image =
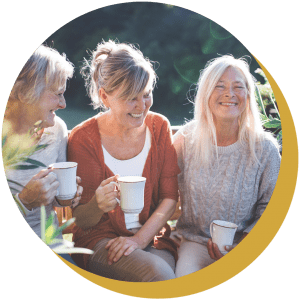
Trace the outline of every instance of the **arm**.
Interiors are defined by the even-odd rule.
[[[248,234],[255,225],[265,210],[270,200],[274,190],[277,180],[279,172],[281,159],[280,154],[272,142],[268,142],[268,147],[266,152],[264,148],[263,157],[261,161],[261,167],[263,170],[259,179],[258,198],[255,207],[254,222],[243,231]]]
[[[82,196],[79,204],[73,211],[76,225],[84,229],[94,226],[100,221],[104,213],[114,209],[117,203],[115,199],[119,195],[115,190],[115,185],[111,182],[116,180],[115,176],[105,180],[105,168],[104,163],[101,165],[101,159],[99,156],[99,149],[101,145],[100,139],[88,134],[94,129],[89,127],[85,130],[80,128],[70,133],[68,145],[68,160],[78,162],[77,174],[81,179],[81,184],[83,188]]]
[[[158,199],[163,199],[150,217],[136,234],[132,237],[119,237],[112,240],[107,244],[106,248],[108,251],[108,263],[111,264],[119,259],[123,255],[128,255],[136,249],[144,249],[162,228],[174,213],[176,208],[176,204],[178,199],[178,190],[177,175],[180,171],[177,165],[176,153],[171,141],[171,130],[168,122],[165,122],[162,131],[162,137],[158,144],[158,148],[162,151],[157,155],[160,157],[162,164],[162,168],[159,176],[159,194]],[[160,145],[164,145],[165,147],[160,148]]]
[[[103,215],[105,213],[114,209],[117,204],[116,198],[119,198],[119,194],[115,188],[118,175],[109,178],[103,181],[97,189],[94,196],[92,198],[88,203],[83,205],[79,205],[73,212],[73,216],[75,217],[77,226],[81,227],[83,229],[94,226],[99,222]]]
[[[108,251],[108,264],[110,265],[114,262],[118,261],[123,255],[127,256],[131,253],[136,249],[143,249],[151,242],[153,238],[161,229],[166,223],[175,211],[177,202],[175,200],[166,198],[161,202],[159,206],[138,232],[132,237],[120,237],[110,240],[105,247]]]
[[[263,150],[270,150],[263,152],[263,158],[261,161],[261,167],[263,170],[260,177],[258,195],[258,199],[255,207],[254,222],[248,227],[244,230],[243,235],[236,245],[230,246],[226,246],[226,250],[228,251],[232,250],[235,246],[243,240],[255,225],[261,216],[270,200],[271,197],[276,184],[280,166],[280,161],[281,159],[278,151],[274,145],[270,141],[268,145],[269,148]],[[207,244],[208,252],[211,258],[216,260],[223,257],[216,244],[212,243],[210,238]]]

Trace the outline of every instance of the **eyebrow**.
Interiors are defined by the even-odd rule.
[[[241,83],[245,84],[245,82],[241,81],[235,81],[232,83]],[[220,80],[219,79],[218,83],[224,83],[224,81]]]

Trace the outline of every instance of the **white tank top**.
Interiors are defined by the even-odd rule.
[[[104,157],[105,164],[107,165],[114,174],[118,174],[121,176],[142,176],[147,157],[151,147],[151,133],[148,127],[146,129],[146,137],[144,146],[141,152],[136,156],[130,159],[126,160],[119,160],[110,155],[104,147],[102,146]],[[139,214],[125,214],[125,223],[127,229],[138,228],[143,227],[139,222]]]

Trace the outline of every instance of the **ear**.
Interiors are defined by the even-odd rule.
[[[105,106],[105,107],[109,108],[108,94],[107,94],[103,88],[100,88],[99,92],[98,93],[99,98],[100,98]]]

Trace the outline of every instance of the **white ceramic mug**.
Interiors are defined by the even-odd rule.
[[[71,205],[71,201],[70,200],[74,198],[76,194],[77,190],[76,178],[77,164],[76,162],[58,162],[60,163],[55,163],[48,166],[52,168],[52,172],[57,176],[57,180],[59,181],[59,185],[56,197],[59,204],[63,206],[67,206]]]
[[[118,180],[120,187],[120,193],[121,195],[119,204],[124,213],[133,214],[139,214],[143,210],[144,206],[144,190],[146,181],[146,177],[134,176],[125,176],[123,177],[119,177]]]
[[[225,246],[229,246],[233,244],[234,236],[238,226],[235,224],[230,222],[219,220],[214,220],[210,225],[210,233],[212,238],[212,242],[218,245],[219,249],[222,254],[225,254],[229,252],[225,250]]]

